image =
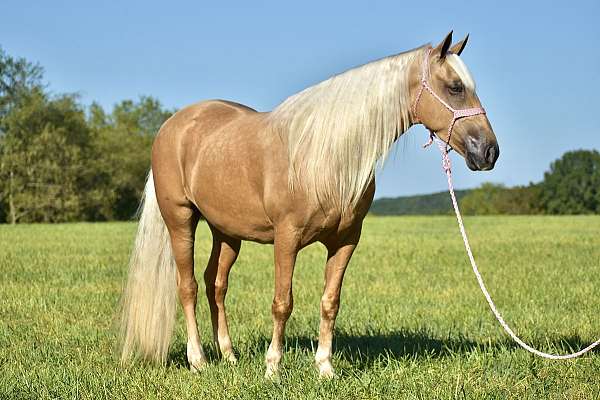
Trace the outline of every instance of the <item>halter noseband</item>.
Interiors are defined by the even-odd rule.
[[[413,113],[418,122],[420,123],[417,112],[417,107],[424,89],[426,90],[448,110],[453,114],[453,116],[448,128],[447,134],[448,138],[446,142],[446,151],[450,145],[451,134],[455,123],[458,119],[482,114],[486,114],[485,110],[481,107],[477,107],[457,110],[451,106],[438,95],[432,89],[428,82],[429,76],[429,56],[432,50],[431,48],[426,51],[422,66],[421,85],[413,107]],[[430,132],[430,139],[426,146],[432,143],[435,134],[432,130],[428,128]]]

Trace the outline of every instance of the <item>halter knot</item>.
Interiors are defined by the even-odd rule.
[[[449,156],[447,144],[441,140],[437,140],[435,141],[442,155],[442,166],[444,170],[445,173],[449,176],[451,173],[451,161]]]

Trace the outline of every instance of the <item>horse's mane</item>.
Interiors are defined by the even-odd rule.
[[[349,70],[306,89],[288,98],[271,112],[269,119],[282,136],[288,147],[289,163],[289,183],[292,191],[299,185],[310,195],[315,195],[319,201],[334,205],[344,212],[357,204],[374,176],[375,168],[383,163],[392,144],[410,126],[409,68],[414,59],[420,59],[424,48],[414,50],[381,59]]]

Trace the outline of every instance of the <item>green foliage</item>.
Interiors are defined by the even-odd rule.
[[[0,180],[5,184],[0,187],[0,192],[7,201],[9,207],[8,214],[11,222],[53,222],[75,220],[80,214],[79,172],[90,151],[89,145],[90,137],[83,111],[77,103],[75,97],[64,95],[51,99],[36,87],[33,91],[21,93],[18,104],[1,120],[6,132],[0,137]]]
[[[164,110],[158,101],[150,97],[141,97],[138,103],[127,100],[116,105],[110,115],[106,115],[99,105],[93,104],[90,109],[89,124],[95,139],[95,153],[102,156],[95,163],[96,176],[93,182],[95,187],[82,188],[91,192],[92,200],[85,211],[85,219],[94,220],[131,219],[136,211],[150,165],[151,148],[154,136],[164,121],[170,116],[171,112]],[[104,183],[99,187],[95,185],[99,182]]]
[[[150,151],[154,135],[171,113],[163,108],[157,99],[142,96],[138,101],[125,100],[115,106],[109,115],[97,104],[92,104],[87,112],[74,95],[49,95],[41,83],[43,75],[41,67],[21,59],[15,59],[0,51],[0,222],[59,222],[63,221],[129,219],[134,215],[150,164]]]
[[[480,187],[469,192],[463,199],[461,203],[461,209],[464,214],[469,215],[489,215],[510,214],[514,215],[529,214],[537,214],[541,212],[539,205],[539,186],[532,184],[528,186],[519,186],[511,188],[506,188],[503,184],[483,183]]]
[[[346,272],[336,330],[333,359],[338,376],[330,381],[320,381],[314,363],[326,250],[317,244],[300,251],[294,278],[294,310],[287,326],[281,378],[274,382],[264,379],[264,358],[272,330],[273,262],[272,247],[245,242],[230,276],[227,299],[228,323],[239,362],[234,367],[220,360],[212,341],[210,316],[201,278],[199,283],[198,316],[201,340],[211,364],[198,375],[187,370],[185,326],[180,310],[167,367],[138,364],[121,368],[117,355],[115,316],[135,228],[135,223],[72,224],[0,226],[0,399],[303,399],[519,399],[597,399],[600,395],[600,352],[594,351],[579,359],[566,362],[541,360],[520,349],[509,339],[492,316],[472,274],[453,216],[441,217],[366,217],[362,239]],[[600,249],[600,216],[557,217],[553,216],[519,217],[467,217],[465,221],[484,280],[508,322],[523,339],[546,351],[563,353],[579,349],[597,338],[600,324],[599,269]],[[196,244],[197,271],[205,264],[212,242],[207,224],[200,223]]]
[[[28,93],[35,89],[40,89],[42,85],[43,70],[41,66],[32,63],[23,58],[14,58],[6,54],[0,46],[0,120],[9,113],[12,108],[16,106],[24,93]],[[4,131],[0,124],[0,134]]]
[[[579,214],[600,213],[600,153],[595,150],[579,150],[565,153],[562,157],[551,164],[549,171],[545,173],[541,187],[540,199],[546,212],[553,214]]]
[[[510,214],[514,215],[531,214],[538,214],[543,212],[539,202],[540,184],[507,188],[503,184],[484,183],[479,188],[466,190],[455,190],[456,195],[463,213],[467,215],[487,215]],[[392,198],[386,198],[375,200],[370,210],[374,215],[444,215],[453,213],[451,202],[448,192],[440,192],[435,194]]]
[[[375,215],[440,215],[452,213],[451,203],[448,192],[439,192],[427,195],[422,195],[408,196],[396,198],[383,198],[375,200],[370,208],[370,212]],[[456,190],[455,193],[459,201],[470,192],[467,190]]]

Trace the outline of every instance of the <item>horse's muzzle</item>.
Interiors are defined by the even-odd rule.
[[[486,140],[481,140],[471,139],[466,141],[466,154],[465,158],[467,166],[474,171],[485,171],[493,169],[500,153],[498,144],[495,141],[491,143]]]

